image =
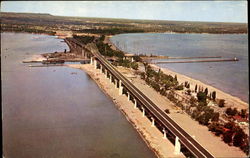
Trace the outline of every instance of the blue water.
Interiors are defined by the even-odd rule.
[[[158,65],[199,80],[222,90],[234,96],[241,98],[244,102],[249,102],[249,80],[248,76],[249,72],[248,67],[248,35],[244,34],[175,34],[153,33],[138,33],[134,34],[122,34],[111,37],[111,40],[117,47],[129,53],[144,54],[149,54],[164,55],[174,57],[208,56],[221,56],[224,58],[232,58],[236,57],[240,60],[237,62],[197,63],[186,63],[164,64],[160,64]]]
[[[154,153],[150,150],[130,123],[126,119],[122,113],[117,109],[110,98],[106,96],[91,78],[82,70],[65,67],[43,67],[31,68],[26,64],[22,63],[22,60],[26,60],[31,56],[43,53],[58,51],[63,51],[68,48],[66,44],[57,39],[53,36],[29,34],[25,33],[1,33],[1,63],[2,85],[2,99],[3,155],[7,158],[151,158],[155,157]]]

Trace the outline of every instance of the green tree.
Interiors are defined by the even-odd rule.
[[[220,99],[219,102],[218,106],[220,107],[224,107],[225,105],[225,100],[224,99]]]
[[[132,58],[137,62],[142,62],[142,58],[140,56],[136,55]]]
[[[195,86],[195,92],[197,92],[197,83]]]
[[[184,88],[182,84],[181,84],[177,86],[176,85],[175,90],[183,90]]]
[[[218,112],[214,112],[216,113],[213,113],[213,115],[211,119],[211,121],[216,122],[220,121],[219,120],[219,116],[220,116]]]
[[[244,118],[248,115],[246,115],[247,111],[246,109],[241,109],[240,115],[243,119]]]
[[[225,124],[224,125],[225,128],[232,130],[232,131],[236,129],[236,126],[234,122],[230,121]]]
[[[208,88],[206,88],[204,92],[206,95],[207,97],[208,93]]]
[[[238,112],[236,108],[233,109],[229,107],[230,108],[227,108],[225,112],[226,112],[227,115],[231,116],[235,116]]]
[[[207,125],[208,125],[209,119],[210,119],[210,115],[205,113],[203,113],[203,114],[199,116],[197,120],[198,120],[200,124]]]
[[[224,133],[223,136],[223,141],[228,144],[230,144],[232,142],[233,138],[234,132],[230,131],[228,131]]]
[[[213,91],[212,94],[212,98],[215,102],[216,96],[216,91]]]
[[[105,37],[105,35],[103,35],[100,37],[100,41],[104,41]]]
[[[199,102],[206,102],[206,98],[207,98],[206,94],[203,92],[198,92],[197,94],[197,98]]]
[[[137,63],[136,62],[132,62],[131,64],[131,68],[135,69],[133,70],[138,70],[138,66],[139,67]]]
[[[191,106],[195,106],[196,100],[193,96],[192,96],[189,101],[190,105]]]
[[[242,129],[239,129],[236,133],[233,139],[233,145],[239,147],[243,145],[244,141],[245,138],[246,140],[247,136]]]

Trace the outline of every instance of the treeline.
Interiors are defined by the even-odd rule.
[[[10,32],[20,32],[35,33],[42,34],[55,35],[56,33],[57,32],[45,30],[33,28],[30,28],[26,26],[20,25],[22,26],[6,26],[2,27],[1,25],[1,32],[5,32],[3,31]]]
[[[127,68],[131,68],[135,70],[138,70],[139,65],[138,64],[136,61],[132,62],[129,60],[121,58],[118,58],[118,60],[113,62],[112,64],[116,66],[122,66]]]
[[[74,34],[73,37],[75,39],[79,41],[84,44],[87,44],[92,42],[96,39],[95,38],[94,36],[78,36]]]
[[[191,118],[199,122],[199,124],[207,126],[209,130],[213,132],[217,136],[221,136],[224,142],[234,146],[238,147],[246,153],[248,154],[249,150],[249,146],[247,134],[238,126],[232,121],[225,123],[220,123],[220,113],[213,110],[208,104],[208,100],[216,100],[216,92],[208,93],[208,88],[203,89],[203,87],[195,86],[196,97],[191,96],[190,83],[186,82],[182,85],[183,84],[178,84],[177,76],[174,77],[170,75],[166,75],[159,70],[158,72],[154,70],[146,63],[144,63],[145,68],[145,72],[140,73],[142,79],[144,79],[148,85],[149,85],[162,95],[167,97],[168,99],[187,113],[191,116]],[[239,112],[236,108],[232,109],[228,107],[225,112],[229,117],[240,116],[245,119],[248,115],[245,109],[240,111]],[[178,94],[174,90],[184,90],[185,88],[187,91],[186,95],[190,96],[189,100],[179,100],[177,97]],[[224,101],[226,100],[221,99],[217,99],[219,102],[218,107],[224,107]],[[166,112],[169,113],[169,111],[167,108]]]
[[[230,122],[223,124],[217,122],[213,122],[208,126],[209,130],[209,131],[213,132],[216,136],[218,136],[222,137],[223,141],[231,146],[232,145],[238,147],[247,154],[249,154],[249,142],[248,135],[237,125],[233,122]]]
[[[224,33],[248,33],[248,29],[247,24],[241,23],[226,23],[204,22],[172,21],[162,20],[141,20],[119,19],[95,18],[74,17],[70,17],[54,16],[47,14],[39,14],[7,13],[1,12],[1,24],[20,25],[34,25],[39,26],[53,30],[68,31],[70,30],[76,32],[74,33],[80,32],[102,34],[107,35],[111,35],[125,33],[150,32],[165,32],[169,31],[181,33],[217,33],[215,34]]]
[[[130,28],[132,29],[126,28],[112,28],[108,29],[109,28],[105,29],[88,29],[74,30],[80,33],[88,33],[95,34],[108,35],[112,35],[126,33],[142,33],[146,31],[142,29],[136,29]]]
[[[115,57],[122,58],[124,57],[124,53],[122,51],[114,50],[113,50],[109,44],[105,43],[104,42],[105,36],[103,35],[98,39],[96,41],[96,45],[100,53],[104,56],[113,57],[113,56]]]
[[[154,88],[155,90],[161,94],[166,94],[166,91],[169,90],[173,89],[177,90],[181,90],[183,89],[183,85],[179,85],[177,80],[177,76],[173,77],[174,76],[164,74],[159,68],[159,70],[158,72],[152,69],[150,65],[149,64],[145,62],[144,64],[145,70],[145,72],[140,73],[141,77],[141,78],[145,80],[147,84]]]

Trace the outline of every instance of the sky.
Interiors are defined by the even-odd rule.
[[[93,17],[115,18],[136,19],[166,20],[187,21],[198,21],[221,22],[235,22],[248,23],[247,16],[247,1],[180,1],[1,1],[1,12],[18,12],[41,13],[48,13],[53,15],[66,16]]]

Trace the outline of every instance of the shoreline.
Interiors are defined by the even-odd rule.
[[[228,102],[234,106],[231,107],[234,107],[239,108],[239,105],[235,106],[235,104],[240,104],[240,108],[242,109],[248,108],[249,103],[248,103],[244,101],[240,98],[236,96],[234,96],[218,88],[214,87],[213,86],[208,84],[201,81],[177,72],[171,70],[167,68],[163,68],[154,64],[149,64],[154,68],[163,70],[164,73],[172,75],[177,75],[179,81],[181,79],[180,83],[184,83],[186,81],[190,82],[190,89],[194,89],[195,85],[195,84],[203,86],[204,88],[207,87],[209,91],[209,92],[216,91],[217,97],[215,98],[224,99],[225,99],[225,107],[227,107],[227,102]],[[105,39],[108,44],[113,45],[111,46],[119,50],[120,49],[116,47],[114,43],[111,42],[110,38],[114,36],[107,36],[106,39]]]

